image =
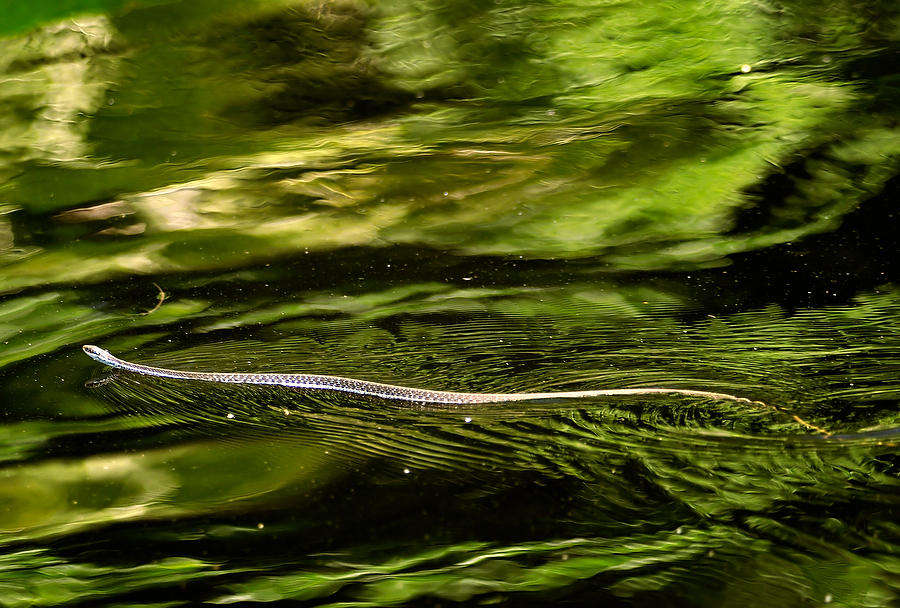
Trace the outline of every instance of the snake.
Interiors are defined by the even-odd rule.
[[[724,393],[678,388],[663,388],[651,387],[549,392],[493,393],[457,392],[415,388],[329,375],[282,373],[247,373],[187,371],[155,367],[129,362],[114,356],[109,351],[93,345],[83,345],[84,352],[94,360],[118,370],[155,377],[233,384],[270,385],[307,389],[333,391],[375,397],[383,399],[421,404],[460,405],[568,399],[580,399],[605,396],[617,396],[667,394],[767,405],[762,402]]]

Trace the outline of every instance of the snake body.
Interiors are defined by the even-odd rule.
[[[302,374],[202,372],[185,371],[154,367],[133,363],[120,359],[100,347],[84,344],[83,351],[98,362],[123,371],[158,377],[235,384],[271,385],[342,392],[351,394],[372,396],[384,399],[415,403],[456,405],[545,400],[589,398],[593,397],[660,394],[670,394],[749,403],[761,403],[746,398],[723,393],[675,388],[634,388],[549,392],[507,393],[476,393],[441,391],[406,387],[329,375]]]

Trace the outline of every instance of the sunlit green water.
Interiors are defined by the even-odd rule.
[[[897,603],[900,581],[897,462],[900,341],[896,255],[898,172],[897,60],[900,13],[894,3],[777,4],[767,3],[442,2],[76,2],[30,7],[3,4],[0,50],[0,606],[262,604],[353,606],[434,605],[882,606]],[[80,352],[82,343],[98,344],[129,360],[191,370],[325,373],[433,389],[504,392],[667,386],[737,394],[763,404],[656,395],[496,406],[428,407],[276,388],[228,386],[110,374]]]

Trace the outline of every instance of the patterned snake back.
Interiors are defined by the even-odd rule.
[[[746,398],[723,393],[675,388],[634,388],[553,392],[505,393],[476,393],[441,391],[413,388],[328,375],[306,374],[203,372],[183,371],[137,364],[119,359],[100,347],[85,344],[83,351],[95,360],[119,370],[157,377],[237,384],[274,385],[289,387],[335,391],[414,403],[456,405],[545,400],[591,398],[589,397],[661,394],[671,394],[767,405]]]

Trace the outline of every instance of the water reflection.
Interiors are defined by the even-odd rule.
[[[44,3],[7,12],[0,26],[0,542],[0,601],[3,605],[257,603],[282,601],[353,606],[441,603],[887,606],[898,597],[897,464],[897,295],[894,252],[898,157],[895,2],[788,4],[686,2],[613,5],[439,0],[381,3],[212,2]],[[131,359],[183,369],[327,373],[430,388],[484,392],[666,386],[726,392],[773,404],[777,408],[668,396],[449,409],[421,408],[273,388],[223,387],[117,375],[83,386],[99,369],[79,348],[95,343]],[[831,432],[828,438],[797,423],[795,415]]]
[[[348,246],[423,245],[465,253],[598,259],[614,268],[647,269],[722,266],[726,257],[830,230],[896,173],[898,141],[889,112],[846,75],[872,63],[868,28],[827,22],[818,36],[846,40],[839,55],[789,38],[797,23],[792,12],[705,6],[604,8],[580,7],[575,28],[567,10],[530,3],[504,8],[442,2],[371,7],[351,3],[256,7],[217,2],[212,20],[206,3],[133,4],[102,17],[81,18],[4,40],[5,99],[17,110],[7,114],[5,173],[4,254],[21,263],[0,282],[0,290],[39,285],[45,275],[94,281],[127,268],[142,272],[219,268]],[[73,246],[84,264],[73,269],[50,254],[56,245],[90,235]],[[37,242],[32,238],[32,222],[46,223]],[[877,98],[893,89],[881,78]],[[97,213],[122,208],[124,217]]]
[[[490,410],[413,410],[379,402],[314,397],[297,391],[268,387],[219,387],[201,383],[150,379],[122,374],[94,389],[126,416],[142,420],[147,428],[139,437],[119,439],[104,431],[74,463],[35,460],[6,478],[13,488],[32,478],[61,505],[56,515],[19,495],[17,512],[40,519],[17,521],[21,531],[6,541],[64,536],[54,544],[61,555],[75,552],[91,531],[106,530],[108,550],[94,549],[102,564],[139,533],[145,547],[202,542],[205,557],[143,564],[144,580],[184,582],[214,576],[200,597],[217,602],[328,598],[354,605],[380,604],[428,596],[460,601],[520,592],[555,598],[563,589],[608,594],[610,598],[649,597],[674,585],[690,596],[704,580],[719,580],[739,564],[756,563],[749,582],[787,571],[815,582],[805,564],[819,554],[843,554],[826,579],[800,589],[767,589],[762,597],[825,597],[872,567],[840,547],[852,541],[883,552],[896,534],[881,528],[877,536],[855,523],[886,507],[883,498],[896,492],[896,472],[888,464],[897,448],[866,436],[836,440],[789,435],[783,422],[763,412],[736,411],[735,404],[650,403],[645,398],[564,408],[558,405]],[[125,588],[140,590],[142,583],[128,580],[127,571],[104,574]],[[812,516],[827,508],[830,523],[823,529]],[[124,440],[129,448],[111,456],[105,452]],[[846,492],[848,471],[858,481],[856,491]],[[259,554],[275,573],[260,575]],[[104,491],[93,496],[89,488],[101,481]],[[788,556],[771,561],[773,548]],[[93,504],[102,497],[113,504]]]

